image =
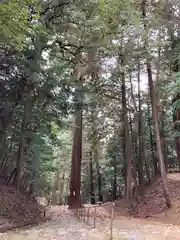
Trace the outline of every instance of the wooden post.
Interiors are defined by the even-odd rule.
[[[85,210],[86,210],[84,206],[84,223],[85,221]]]
[[[94,207],[94,229],[96,225],[96,207]]]
[[[80,221],[80,209],[78,207],[78,218]]]
[[[44,207],[43,213],[43,217],[46,217],[46,207]]]
[[[87,224],[89,224],[89,207],[86,209],[88,209],[87,214]]]
[[[82,208],[80,208],[80,221],[82,221]]]
[[[83,217],[84,212],[84,208],[81,209],[82,213],[82,217],[81,220],[83,223],[83,219],[84,215]]]
[[[111,215],[110,224],[110,240],[113,240],[113,222],[115,215],[115,202],[113,202],[112,205]]]

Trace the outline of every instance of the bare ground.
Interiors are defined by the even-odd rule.
[[[69,210],[65,207],[57,207],[59,206],[50,208],[50,213],[52,217],[52,220],[35,227],[30,227],[27,229],[23,229],[0,234],[0,240],[109,240],[109,223],[110,219],[108,217],[103,223],[102,221],[97,224],[95,229],[89,226],[78,221]],[[134,218],[129,219],[125,217],[116,216],[113,225],[113,240],[119,239],[120,240],[180,240],[180,226],[169,224],[165,224],[152,221],[143,220]]]
[[[162,184],[160,179],[150,188],[148,190],[144,202],[137,206],[137,212],[135,212],[136,218],[127,217],[126,204],[122,201],[117,201],[115,210],[116,216],[113,225],[113,240],[119,239],[120,240],[180,240],[180,174],[172,174],[168,175],[170,190],[172,195],[173,207],[168,211],[164,205],[164,198],[161,190]],[[69,210],[65,207],[52,207],[49,212],[52,220],[35,227],[30,227],[27,229],[23,229],[0,234],[0,240],[67,240],[109,240],[109,224],[110,220],[108,211],[111,212],[111,204],[107,203],[102,207],[97,210],[96,214],[98,217],[102,215],[105,220],[98,222],[95,229],[85,224],[79,222]],[[90,215],[93,215],[94,211],[93,209]],[[148,216],[148,218],[143,218]]]

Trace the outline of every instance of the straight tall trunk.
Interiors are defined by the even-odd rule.
[[[147,161],[145,158],[145,166],[146,174],[149,186],[151,183],[151,181],[150,170],[147,163]]]
[[[82,151],[82,109],[80,109],[76,111],[75,118],[75,129],[73,142],[72,157],[71,171],[70,188],[70,194],[68,200],[69,209],[70,208],[77,208],[81,207],[81,191],[80,193],[81,187],[81,171]]]
[[[56,175],[54,179],[52,179],[52,183],[50,184],[52,184],[51,191],[51,203],[52,205],[56,205],[57,203],[57,193],[56,195],[57,187],[57,172]]]
[[[158,121],[158,117],[156,103],[156,98],[153,80],[152,75],[152,70],[151,63],[149,59],[148,53],[147,49],[148,45],[147,39],[145,42],[145,50],[147,55],[146,64],[148,76],[149,91],[151,100],[152,108],[152,113],[153,123],[155,134],[157,150],[159,161],[161,174],[163,182],[164,194],[167,206],[167,207],[171,207],[171,203],[170,196],[169,192],[168,185],[167,177],[164,163],[164,159],[162,149],[160,134]],[[145,22],[146,16],[146,0],[143,0],[142,3],[142,13],[143,19],[144,29],[147,33],[147,26]]]
[[[168,172],[168,143],[164,138],[163,142],[164,156],[164,161],[165,165],[166,173]]]
[[[168,153],[167,149],[168,147],[166,139],[165,141],[164,120],[165,112],[162,105],[162,111],[159,110],[160,108],[157,110],[159,122],[160,128],[160,135],[162,147],[164,155],[164,161],[166,172],[168,171]],[[161,46],[159,46],[158,51],[158,56],[156,66],[157,71],[156,74],[156,84],[158,84],[160,80],[160,69],[161,53]],[[156,98],[159,105],[160,106],[159,96],[157,91],[157,98]],[[159,32],[159,41],[161,41],[161,29]]]
[[[140,86],[140,61],[138,64],[138,74],[137,78],[138,82],[138,102],[139,110],[138,125],[138,129],[139,147],[138,170],[139,183],[140,189],[140,193],[142,199],[144,195],[144,172],[143,167],[144,163],[143,159],[145,159],[144,147],[143,140],[143,126],[142,109],[141,91]]]
[[[62,170],[62,173],[59,169],[58,174],[57,182],[58,180],[57,184],[59,193],[58,200],[58,204],[61,205],[63,204],[63,200],[64,186],[65,172],[65,170]]]
[[[179,125],[180,117],[180,110],[178,109],[177,108],[173,114],[173,118],[174,128],[175,131],[179,132],[180,128],[180,123]],[[180,170],[180,136],[176,136],[175,139],[175,146],[177,158],[178,168],[179,166],[179,172]],[[175,102],[180,100],[180,96],[178,95],[176,96],[175,96],[172,102],[173,105]]]
[[[90,155],[89,167],[90,181],[90,194],[91,204],[95,204],[95,200],[94,187],[93,172],[93,161],[92,156],[92,152],[91,150]]]
[[[83,91],[83,79],[84,78],[80,77],[77,83],[76,94],[76,100],[77,106],[76,104],[75,120],[74,135],[73,139],[72,152],[72,159],[71,168],[70,183],[69,187],[70,189],[70,193],[68,198],[68,202],[69,208],[74,209],[72,208],[77,208],[81,207],[82,203],[81,198],[81,173],[82,153],[82,141],[83,125],[82,127],[83,121]]]
[[[147,66],[148,76],[150,93],[152,106],[152,118],[153,116],[155,134],[157,150],[159,161],[161,174],[163,182],[164,193],[167,206],[167,207],[171,207],[171,203],[169,191],[168,187],[168,183],[167,178],[163,155],[161,141],[159,128],[157,111],[155,97],[153,81],[152,76],[151,64],[148,61]]]
[[[154,172],[154,176],[160,175],[159,174],[158,163],[157,158],[155,152],[155,145],[153,139],[152,127],[151,114],[150,108],[150,104],[148,101],[148,120],[149,132],[150,140],[149,138],[150,142],[150,147],[152,156],[153,168]]]
[[[114,169],[113,185],[113,200],[114,202],[117,198],[117,193],[116,195],[117,191],[117,167],[116,160],[115,160],[113,165]]]
[[[25,138],[23,130],[22,130],[21,134],[20,141],[17,153],[16,162],[16,168],[15,181],[16,189],[19,190],[20,190],[21,177],[22,171],[22,159],[24,151],[25,142]]]
[[[179,36],[177,39],[178,41],[176,41],[174,23],[174,16],[173,11],[176,11],[172,9],[170,9],[168,0],[165,0],[164,9],[165,13],[166,11],[168,21],[167,22],[167,26],[169,39],[171,43],[171,59],[172,59],[170,67],[170,72],[179,72],[180,70],[180,68],[179,59],[173,57],[173,55],[177,50],[176,48],[179,44]],[[179,169],[180,172],[180,137],[178,136],[176,137],[175,138],[175,146],[177,157],[177,161]],[[179,131],[180,127],[178,125],[180,124],[177,124],[177,126],[175,122],[180,120],[180,111],[178,108],[175,113],[173,115],[173,121],[175,124],[175,131]],[[180,95],[179,94],[176,96],[174,96],[173,102],[180,99]]]
[[[132,189],[132,196],[136,196],[135,197],[138,203],[139,201],[139,192],[137,178],[138,166],[139,168],[137,158],[138,154],[137,137],[137,132],[134,130],[133,129],[131,117],[130,113],[129,115],[129,123],[131,135],[131,139],[132,151],[133,155],[134,155],[136,156],[132,158],[132,174],[134,185]]]
[[[8,128],[8,127],[12,120],[12,116],[14,112],[17,105],[17,103],[15,103],[11,110],[6,107],[0,107],[0,154],[2,150],[6,140],[6,132]]]
[[[179,170],[180,172],[180,137],[176,137],[175,139],[175,143],[176,149],[177,159]]]
[[[99,202],[103,202],[102,187],[102,178],[100,170],[99,155],[99,151],[98,146],[99,148],[99,142],[97,128],[97,100],[96,97],[93,101],[91,113],[92,129],[92,152],[93,160],[95,164],[96,168],[97,179],[98,193],[98,198]]]
[[[122,141],[123,156],[124,160],[124,166],[121,171],[121,173],[124,179],[124,195],[126,198],[127,194],[127,168],[126,153],[126,149],[124,141]],[[124,140],[125,138],[125,129],[122,129],[123,135]],[[123,121],[124,123],[124,120]]]
[[[96,164],[97,177],[98,193],[98,198],[99,202],[103,202],[102,187],[102,179],[100,169],[99,158],[98,154],[99,156],[98,152],[97,143],[94,150],[94,161]]]
[[[17,190],[19,191],[20,190],[21,178],[22,173],[23,169],[23,156],[25,145],[25,141],[26,133],[29,122],[31,118],[32,110],[32,104],[31,93],[28,93],[28,94],[24,107],[24,112],[22,121],[21,128],[20,138],[19,145],[16,157],[16,173],[14,178],[14,182]]]
[[[132,206],[132,152],[131,152],[132,150],[129,133],[129,127],[127,111],[126,92],[125,76],[123,68],[124,64],[124,61],[122,56],[121,58],[121,68],[122,66],[121,73],[121,78],[122,88],[121,86],[122,94],[122,99],[123,115],[124,133],[124,143],[125,153],[126,169],[127,187],[126,195],[126,199],[128,203],[129,207],[129,210],[131,210]]]
[[[164,120],[165,112],[163,108],[162,112],[161,121],[161,141],[164,154],[164,161],[166,172],[168,171],[168,144],[166,139],[165,138],[165,125]]]

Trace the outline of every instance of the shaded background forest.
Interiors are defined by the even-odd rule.
[[[161,173],[167,206],[170,206],[170,197],[166,176],[166,172],[173,167],[180,168],[179,99],[180,86],[179,57],[180,42],[179,38],[180,18],[180,4],[178,0],[141,0],[136,1],[102,0],[97,1],[69,0],[46,1],[26,0],[15,1],[11,0],[0,4],[0,163],[0,177],[1,183],[16,186],[17,190],[33,196],[44,196],[51,199],[52,203],[57,204],[67,203],[72,207],[81,207],[81,201],[94,203],[98,201],[107,201],[116,199],[124,196],[130,204],[133,196],[138,202],[143,198],[146,187]]]

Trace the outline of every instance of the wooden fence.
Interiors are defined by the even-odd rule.
[[[74,214],[78,220],[93,227],[94,228],[96,228],[97,222],[97,221],[99,218],[99,216],[97,216],[98,208],[102,207],[99,205],[93,205],[91,206],[85,206],[74,210]],[[109,226],[110,240],[114,239],[113,238],[113,222],[115,218],[115,204],[113,201],[112,205],[111,212],[109,215],[109,217],[104,217],[108,219],[109,219]],[[93,211],[93,215],[92,213]]]

